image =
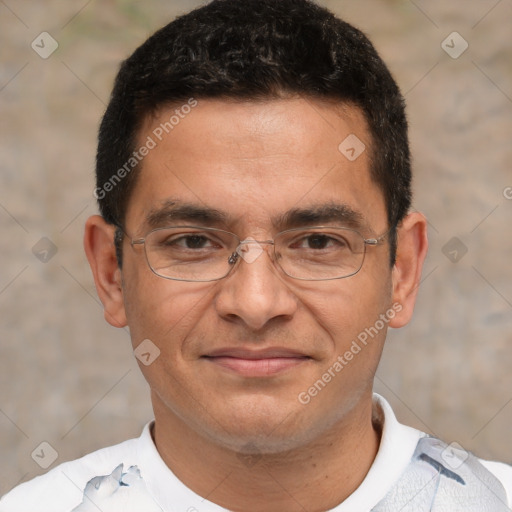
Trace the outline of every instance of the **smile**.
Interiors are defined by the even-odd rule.
[[[267,377],[282,373],[300,365],[305,362],[312,359],[310,357],[297,352],[281,349],[272,349],[260,351],[255,351],[239,349],[224,349],[212,353],[203,357],[212,363],[230,372],[236,373],[245,377]]]

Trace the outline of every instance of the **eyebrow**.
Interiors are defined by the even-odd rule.
[[[161,207],[150,210],[144,222],[152,229],[165,226],[170,222],[174,223],[177,222],[199,222],[206,225],[226,225],[228,218],[227,214],[219,210],[210,207],[188,203],[184,203],[178,200],[169,199],[165,201]]]
[[[271,219],[272,226],[279,231],[297,227],[337,223],[344,227],[359,229],[368,226],[363,215],[346,204],[333,202],[309,206],[305,208],[294,208]],[[207,226],[227,228],[234,220],[228,213],[211,207],[190,203],[185,203],[176,199],[168,199],[160,207],[150,210],[144,222],[150,229],[154,229],[178,222],[189,223],[199,223]]]
[[[326,204],[313,205],[306,208],[295,208],[285,213],[274,220],[273,224],[279,229],[289,229],[306,225],[318,225],[335,223],[347,227],[360,229],[368,226],[363,215],[349,206],[343,203],[330,202]]]

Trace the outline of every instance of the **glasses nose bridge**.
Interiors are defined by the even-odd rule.
[[[253,254],[258,254],[258,256],[263,252],[269,252],[265,251],[265,247],[271,246],[275,248],[275,240],[256,240],[250,237],[239,242],[235,252],[239,254],[246,262],[250,262],[255,261],[251,258],[248,258],[243,256],[245,252],[251,251],[250,246],[252,245],[254,248]],[[272,257],[272,254],[269,255]]]
[[[273,240],[256,240],[252,238],[249,238],[239,241],[238,247],[245,245],[251,244],[266,245],[271,245],[275,246],[275,241]]]
[[[275,240],[257,240],[250,237],[243,240],[239,240],[236,248],[229,259],[229,263],[235,263],[238,259],[242,259],[247,263],[252,263],[258,259],[263,252],[267,252],[268,256],[273,260],[273,250],[270,255],[265,248],[270,246],[275,247]]]

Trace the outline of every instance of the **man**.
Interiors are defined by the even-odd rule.
[[[307,0],[216,0],[168,24],[143,44],[121,67],[99,134],[96,193],[102,216],[93,216],[86,223],[85,248],[108,323],[118,327],[128,326],[142,372],[150,386],[155,419],[145,427],[141,437],[64,464],[8,493],[0,502],[1,512],[30,511],[279,511],[507,511],[512,504],[512,469],[504,464],[486,462],[397,422],[387,401],[371,392],[388,327],[401,327],[411,319],[427,246],[425,217],[410,210],[411,182],[407,129],[402,96],[387,69],[364,34]]]

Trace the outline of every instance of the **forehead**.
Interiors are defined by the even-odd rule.
[[[248,101],[199,100],[192,108],[185,108],[190,102],[166,108],[147,118],[139,134],[138,144],[152,146],[142,160],[136,186],[128,206],[127,225],[140,226],[172,202],[192,204],[220,211],[229,223],[260,226],[297,209],[320,208],[325,205],[350,209],[364,217],[363,221],[370,225],[385,213],[382,194],[370,177],[369,154],[370,137],[364,117],[357,107],[301,98],[280,100]]]

